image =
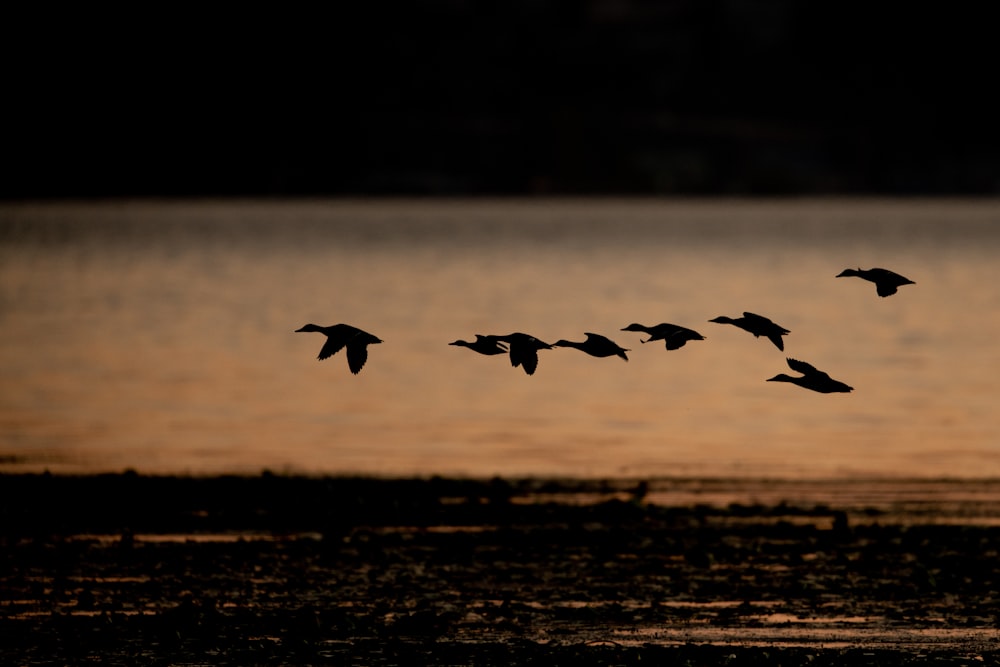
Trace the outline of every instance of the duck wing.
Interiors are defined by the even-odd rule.
[[[907,278],[890,270],[876,267],[868,271],[868,279],[876,284],[877,294],[883,298],[896,293],[899,286],[915,283]]]
[[[533,375],[538,365],[538,357],[535,349],[529,349],[524,354],[522,358],[522,366],[525,372],[529,375]]]
[[[876,281],[876,288],[877,294],[881,297],[885,297],[897,293],[897,285],[883,280],[881,281]]]
[[[768,318],[751,312],[745,311],[743,313],[743,317],[747,324],[753,326],[765,326],[775,324]]]
[[[524,350],[521,346],[511,342],[509,345],[509,357],[512,367],[517,367],[521,365],[523,361]]]
[[[786,329],[778,325],[768,318],[746,311],[743,314],[743,322],[741,327],[752,333],[756,336],[765,336],[780,350],[784,351],[784,345],[781,336],[790,332]]]
[[[845,383],[836,380],[830,379],[825,393],[848,393],[854,390],[853,388]]]
[[[704,336],[693,330],[681,326],[669,324],[661,324],[662,329],[660,336],[664,341],[667,350],[675,350],[684,346],[687,341],[694,340],[704,340]]]
[[[653,338],[664,338],[673,335],[679,331],[682,328],[668,323],[661,323],[647,329],[647,331]]]
[[[784,334],[790,333],[790,331],[782,327],[766,317],[749,312],[743,312],[743,318],[746,325],[760,331],[764,335],[770,335],[769,329]]]
[[[347,336],[334,334],[335,335],[329,335],[326,342],[321,349],[318,356],[318,360],[324,360],[339,352],[347,343],[349,339]]]
[[[915,284],[913,281],[893,271],[882,268],[876,267],[870,270],[877,278],[896,283],[898,285]]]
[[[627,351],[612,340],[602,335],[586,332],[587,338],[586,347],[581,349],[591,355],[597,357],[619,356],[628,362]]]
[[[512,366],[516,367],[520,365],[524,370],[526,374],[531,375],[535,372],[538,362],[537,352],[532,346],[526,345],[514,345],[512,344],[510,348],[510,355]]]
[[[669,334],[664,337],[665,347],[668,350],[675,350],[683,347],[688,340],[694,340],[684,331],[680,330]]]
[[[786,362],[791,369],[806,375],[820,374],[822,372],[820,371],[810,364],[806,362],[791,358],[786,358]]]
[[[367,342],[354,341],[347,346],[347,357],[349,368],[353,374],[358,374],[364,366],[368,357]]]
[[[506,345],[500,342],[496,336],[476,334],[476,344],[481,352],[491,354],[507,353],[508,349]]]
[[[679,327],[679,333],[683,334],[688,340],[704,340],[705,338],[703,335],[696,331],[688,328]]]
[[[596,351],[614,353],[618,350],[618,345],[608,338],[600,334],[585,332],[587,339],[585,343]]]

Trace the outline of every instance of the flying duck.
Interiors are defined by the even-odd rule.
[[[449,343],[449,345],[460,346],[466,347],[484,355],[492,355],[505,354],[509,351],[506,346],[498,341],[496,336],[487,336],[476,334],[476,340],[473,342],[459,340]]]
[[[784,349],[782,336],[791,332],[767,318],[750,312],[744,312],[742,317],[734,319],[726,316],[720,316],[708,321],[717,323],[732,324],[751,333],[756,337],[765,336],[780,350]]]
[[[810,390],[822,393],[846,393],[851,392],[853,388],[842,382],[832,379],[827,373],[820,371],[808,363],[790,358],[786,358],[789,368],[803,374],[795,377],[781,373],[767,380],[768,381],[789,382]]]
[[[353,374],[358,374],[365,364],[368,356],[367,348],[368,344],[376,344],[384,342],[375,336],[353,326],[341,323],[326,327],[313,324],[307,324],[295,332],[318,332],[327,336],[327,340],[321,349],[317,358],[321,360],[325,360],[338,352],[346,346],[346,353],[349,368]]]
[[[552,349],[552,345],[546,343],[528,334],[516,332],[503,336],[491,336],[496,339],[508,343],[510,360],[513,367],[521,366],[527,375],[531,375],[535,372],[538,362],[537,351],[541,349]]]
[[[626,352],[630,350],[622,348],[607,337],[594,333],[586,332],[586,340],[582,342],[575,342],[562,339],[553,344],[553,347],[572,347],[580,350],[592,356],[601,357],[618,356],[628,362]]]
[[[877,294],[881,297],[886,297],[896,293],[899,286],[910,284],[915,284],[915,282],[890,270],[875,267],[870,269],[845,269],[835,277],[839,277],[856,276],[872,282],[876,285]]]
[[[649,334],[650,338],[639,342],[647,343],[663,339],[667,350],[675,350],[685,345],[686,341],[705,340],[704,336],[691,329],[668,323],[663,323],[650,327],[635,322],[620,330],[625,331],[644,332]]]

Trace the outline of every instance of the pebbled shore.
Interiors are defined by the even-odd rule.
[[[780,480],[499,480],[318,478],[272,475],[205,478],[149,477],[128,473],[82,477],[0,474],[0,623],[4,661],[10,664],[350,664],[678,664],[823,665],[1000,664],[1000,527],[1000,482],[931,480],[784,481]]]

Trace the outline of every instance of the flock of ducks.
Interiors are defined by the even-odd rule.
[[[598,358],[617,356],[628,362],[627,350],[603,335],[587,332],[585,341],[578,342],[561,339],[550,345],[529,334],[516,332],[505,335],[477,335],[474,341],[456,340],[448,345],[466,347],[482,355],[508,355],[513,367],[521,367],[529,376],[535,373],[538,363],[538,350],[570,346]],[[349,368],[354,375],[359,373],[367,361],[369,345],[384,342],[378,337],[348,324],[325,326],[306,324],[295,332],[315,332],[323,334],[328,338],[318,354],[318,360],[325,360],[345,348]],[[808,363],[787,357],[788,368],[801,374],[796,377],[781,373],[766,381],[787,382],[819,393],[846,393],[854,390],[850,386],[833,378]],[[692,329],[669,323],[647,326],[633,322],[620,330],[646,333],[649,337],[640,343],[663,341],[667,350],[678,350],[689,341],[705,340],[704,336]],[[784,350],[783,336],[791,332],[766,317],[745,311],[741,317],[718,316],[708,322],[733,325],[759,337],[766,337],[780,350]],[[879,297],[895,294],[899,286],[916,283],[898,274],[883,268],[861,269],[847,268],[835,277],[859,277],[874,283]]]

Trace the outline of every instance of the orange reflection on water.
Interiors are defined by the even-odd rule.
[[[324,202],[10,206],[0,246],[4,317],[0,335],[0,459],[4,470],[189,472],[193,473],[278,471],[494,475],[760,475],[813,477],[861,474],[983,476],[1000,474],[1000,416],[996,415],[1000,286],[995,260],[999,214],[993,204],[952,202],[830,202],[483,201],[479,202]],[[600,332],[629,349],[630,361],[591,358],[574,349],[542,350],[537,373],[530,378],[502,357],[485,357],[446,343],[476,334],[525,331],[549,342]],[[322,335],[293,332],[306,323],[350,322],[382,338],[357,378],[348,373],[343,353],[318,363]],[[785,356],[806,360],[856,388],[850,395],[822,395],[765,379],[787,370]],[[696,329],[707,337],[673,352],[620,329],[632,322],[651,324],[666,321]],[[746,310],[764,314],[790,330],[784,354],[766,340],[709,319]],[[890,267],[917,281],[886,300],[858,278],[833,278],[846,266]]]

